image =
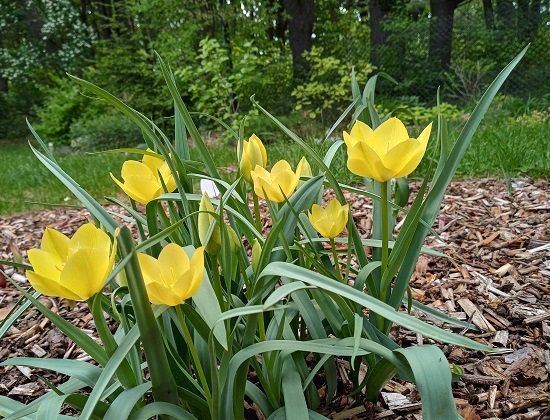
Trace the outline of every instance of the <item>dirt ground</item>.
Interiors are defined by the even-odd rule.
[[[500,349],[499,353],[485,354],[456,347],[440,345],[450,361],[463,368],[465,374],[452,388],[462,416],[468,420],[483,418],[502,419],[535,419],[550,418],[549,400],[550,346],[550,184],[546,179],[513,179],[508,186],[503,180],[488,178],[472,180],[454,181],[447,191],[435,229],[440,238],[429,236],[425,245],[449,255],[452,259],[421,256],[411,282],[415,299],[459,319],[468,320],[479,328],[482,332],[463,332],[459,327],[452,330]],[[29,309],[0,342],[0,361],[17,356],[91,359],[35,309]],[[347,363],[342,360],[340,364],[342,394],[322,413],[333,419],[362,418],[421,419],[418,393],[413,384],[390,381],[376,405],[345,397],[349,385],[346,373]],[[39,246],[43,230],[48,225],[71,235],[87,218],[86,211],[75,209],[57,209],[0,218],[0,260],[13,260],[13,252],[20,251],[25,259],[27,250]],[[67,379],[53,372],[9,366],[0,368],[0,395],[7,395],[16,400],[29,402],[49,389],[38,375],[54,383]],[[83,302],[72,308],[62,299],[42,297],[41,301],[90,335],[96,337],[92,318]],[[355,221],[365,235],[370,227],[371,202],[347,193]],[[0,278],[0,322],[21,296],[14,287]],[[429,339],[396,327],[392,337],[402,346],[432,343]],[[28,286],[24,274],[5,266],[7,273],[22,286]],[[439,321],[428,319],[433,323],[441,325]]]

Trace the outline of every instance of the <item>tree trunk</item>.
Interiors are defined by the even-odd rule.
[[[483,0],[483,5],[484,17],[487,30],[491,30],[494,29],[494,13],[492,4],[492,0]]]
[[[369,5],[369,12],[370,18],[369,22],[370,28],[370,59],[371,63],[378,68],[380,68],[383,62],[384,56],[387,53],[383,50],[385,45],[386,47],[389,34],[383,29],[382,22],[387,15],[392,11],[392,0],[370,0]]]
[[[434,66],[434,70],[439,71],[444,71],[449,67],[451,59],[453,27],[454,23],[454,11],[463,0],[430,0],[430,8],[431,12],[429,48],[429,61]]]
[[[309,72],[308,64],[303,55],[304,52],[311,50],[312,44],[312,37],[314,18],[314,8],[315,4],[314,0],[282,0],[283,6],[290,19],[288,23],[290,47],[291,48],[293,63],[293,80],[296,85],[306,79]]]

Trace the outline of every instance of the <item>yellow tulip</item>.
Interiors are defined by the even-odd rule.
[[[266,150],[261,140],[254,134],[249,139],[249,141],[243,141],[242,155],[240,157],[240,168],[243,178],[252,184],[251,171],[258,165],[265,168],[267,164],[267,157]]]
[[[339,235],[343,231],[347,224],[349,209],[349,204],[341,205],[337,199],[334,199],[329,202],[325,209],[319,205],[314,204],[308,214],[309,219],[313,226],[323,237],[332,239]]]
[[[291,196],[295,190],[301,175],[301,168],[298,166],[296,173],[293,172],[288,162],[284,160],[279,160],[272,168],[271,172],[258,165],[255,168],[251,173],[254,186],[254,191],[258,196],[273,202],[282,202]]]
[[[214,209],[208,194],[209,193],[204,192],[199,206],[198,227],[199,238],[203,246],[205,246],[205,251],[212,255],[216,255],[220,251],[222,243],[221,232],[219,224],[215,220],[213,215]],[[232,227],[228,225],[226,225],[232,252],[236,253],[240,249],[241,243],[236,233]],[[214,227],[211,235],[207,243],[205,243],[208,231],[212,223],[216,223]]]
[[[109,236],[90,222],[80,227],[71,239],[54,229],[46,228],[41,243],[40,249],[30,249],[27,254],[33,269],[26,272],[29,281],[35,290],[43,294],[60,297],[71,300],[86,300],[103,289],[104,283],[113,267],[116,251],[116,242],[112,245]]]
[[[202,284],[204,271],[204,247],[200,247],[196,249],[191,258],[187,254],[183,248],[176,244],[172,243],[163,248],[157,259],[149,255],[142,253],[138,253],[138,258],[148,295],[150,302],[156,304],[165,304],[171,306],[175,306],[181,304],[187,299],[196,293]]]
[[[219,224],[215,221],[214,216],[209,213],[214,213],[214,209],[208,194],[204,192],[199,206],[198,225],[198,230],[199,238],[206,251],[207,252],[212,255],[216,255],[219,251],[221,246],[221,233]],[[212,223],[216,223],[209,239],[208,243],[205,243],[207,234]]]
[[[348,158],[347,165],[350,171],[357,175],[372,178],[381,182],[385,182],[393,178],[398,178],[408,175],[417,167],[425,153],[432,126],[431,123],[425,128],[417,139],[409,137],[407,130],[403,123],[398,118],[390,118],[373,131],[370,127],[360,121],[356,121],[350,133],[344,132],[344,139],[348,152]]]
[[[150,201],[162,195],[164,192],[160,176],[162,179],[168,192],[174,191],[176,187],[176,183],[168,165],[163,158],[144,155],[142,161],[129,160],[125,162],[122,167],[121,175],[124,182],[119,181],[111,172],[110,176],[129,197],[142,204],[146,204]],[[147,151],[152,152],[149,148]]]
[[[307,157],[302,157],[302,158],[298,164],[297,169],[297,173],[299,172],[300,173],[300,177],[306,176],[307,177],[311,177],[312,175],[312,171],[309,163],[306,158]],[[306,181],[299,180],[297,188],[300,188]]]

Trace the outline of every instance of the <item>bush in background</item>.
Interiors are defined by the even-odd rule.
[[[71,126],[70,135],[72,139],[70,145],[75,151],[88,152],[128,147],[133,147],[143,142],[143,138],[141,132],[137,126],[125,118],[122,118],[118,115],[103,115],[93,119],[82,119],[78,121]]]

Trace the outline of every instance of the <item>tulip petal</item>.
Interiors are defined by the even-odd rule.
[[[65,287],[77,295],[81,299],[86,300],[101,290],[106,277],[107,270],[109,263],[109,255],[102,250],[90,248],[81,248],[74,253],[68,260],[61,272],[60,279],[60,283]]]
[[[59,297],[71,300],[80,300],[81,297],[59,283],[58,282],[32,271],[27,271],[26,274],[27,278],[35,290],[45,295]]]
[[[373,136],[372,143],[368,143],[377,153],[380,156],[384,155],[391,149],[401,142],[406,141],[409,137],[407,130],[403,123],[397,118],[393,117],[383,123],[374,131]]]
[[[348,150],[348,158],[347,165],[349,170],[355,174],[375,179],[381,182],[387,181],[393,177],[393,173],[390,169],[386,168],[375,151],[365,144],[366,143],[359,142],[350,150]]]
[[[180,277],[190,269],[190,264],[188,255],[182,248],[182,247],[174,243],[170,243],[162,249],[158,259],[158,265],[160,269],[160,274],[165,282],[166,286],[173,286]]]
[[[124,192],[130,197],[141,204],[146,204],[150,201],[160,196],[163,192],[161,185],[157,180],[153,180],[149,178],[145,178],[140,176],[133,176],[126,179],[123,188]]]
[[[373,129],[363,122],[358,120],[354,124],[350,133],[351,137],[352,137],[361,141],[364,141],[368,143],[369,139],[372,137],[373,133]]]
[[[56,254],[52,254],[40,249],[31,249],[26,253],[35,273],[56,282],[59,281],[61,271],[65,262],[58,258]],[[31,273],[30,269],[27,273]]]
[[[173,293],[171,289],[158,282],[153,282],[146,285],[148,296],[151,303],[156,304],[165,304],[171,306],[176,306],[183,303],[183,299],[182,299],[174,293]]]
[[[430,123],[421,133],[418,137],[417,139],[420,144],[427,144],[430,136],[432,127],[432,123]]]
[[[160,269],[158,265],[158,260],[151,256],[147,254],[143,253],[138,253],[138,259],[141,270],[144,280],[145,284],[147,285],[156,281],[159,276],[158,275]]]
[[[105,252],[105,255],[108,255],[111,248],[111,241],[108,235],[91,223],[88,223],[83,225],[78,229],[70,240],[69,251],[69,255],[71,255],[79,249],[87,247],[96,248]]]
[[[41,243],[41,249],[51,255],[55,255],[61,260],[65,260],[67,256],[70,242],[69,238],[60,232],[50,228],[46,228]]]
[[[156,175],[159,171],[163,172],[162,171],[161,169],[163,165],[167,166],[165,160],[159,154],[158,157],[157,157],[149,155],[143,155],[142,161],[141,163],[146,166],[150,169],[152,173]],[[153,152],[153,150],[147,148],[147,152]]]
[[[394,173],[393,177],[398,178],[410,174],[419,164],[424,154],[427,145],[422,145],[415,139],[412,138],[397,145],[389,151],[386,155],[382,156],[382,159],[385,166],[393,169]]]

